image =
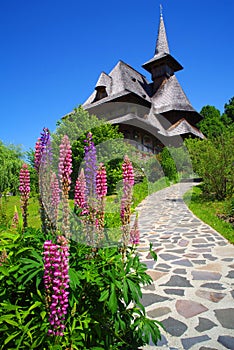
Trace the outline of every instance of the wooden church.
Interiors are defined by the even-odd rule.
[[[83,104],[84,109],[100,118],[104,118],[111,123],[119,125],[119,131],[121,131],[126,139],[140,150],[146,152],[158,153],[165,146],[180,146],[185,138],[190,136],[193,137],[204,138],[204,136],[195,125],[203,118],[192,106],[177,79],[175,73],[183,69],[180,63],[170,54],[163,16],[161,12],[155,51],[154,56],[141,66],[151,74],[151,82],[147,81],[146,77],[129,65],[120,60],[109,74],[102,72],[97,81],[94,91]]]

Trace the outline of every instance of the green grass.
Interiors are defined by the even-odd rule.
[[[225,207],[226,203],[223,201],[209,201],[205,199],[202,195],[202,191],[199,186],[195,186],[195,187],[186,193],[185,192],[184,199],[185,203],[187,204],[189,208],[196,216],[209,225],[217,231],[231,243],[234,244],[234,227],[229,223],[222,220],[218,218],[217,214],[221,214],[225,212]]]
[[[170,185],[169,181],[165,178],[162,178],[154,183],[149,183],[146,179],[142,182],[134,186],[133,194],[132,211],[136,208],[145,197],[152,193],[162,189]],[[20,196],[10,196],[8,197],[0,197],[0,229],[10,228],[11,226],[15,206],[16,206],[19,214],[21,212],[20,205]],[[107,196],[106,201],[106,213],[105,217],[106,223],[106,227],[115,229],[121,227],[120,214],[120,209],[121,197],[120,192],[119,194]],[[40,228],[41,224],[38,201],[36,197],[29,198],[28,215],[28,226],[35,228]],[[72,200],[70,200],[70,208],[73,209],[74,205]]]
[[[0,200],[0,227],[5,228],[7,225],[7,227],[11,226],[12,220],[14,214],[15,206],[17,207],[17,210],[19,214],[21,212],[20,205],[20,197],[18,196],[9,196],[7,197],[1,197]],[[29,227],[40,228],[41,224],[38,201],[36,197],[33,197],[29,199],[28,213],[28,225]]]

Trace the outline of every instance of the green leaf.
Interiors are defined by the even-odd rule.
[[[129,290],[128,285],[126,281],[126,279],[124,279],[123,282],[123,295],[125,303],[128,305],[129,301],[129,297],[128,296]]]
[[[150,244],[150,253],[152,257],[154,260],[155,261],[157,261],[157,254],[153,251],[152,247],[153,247],[152,241]]]
[[[32,278],[40,272],[37,270],[35,272],[34,270],[31,274],[30,272],[32,271],[30,271],[26,274],[22,276],[17,280],[20,282],[22,282],[22,285],[25,285],[28,281],[34,279]],[[25,279],[27,280],[22,281],[24,280],[22,279],[26,277],[27,274],[29,276]]]
[[[19,331],[20,332],[15,332],[7,337],[4,342],[4,346],[5,345],[8,343],[13,339],[18,336],[21,332]]]
[[[2,278],[1,277],[4,277],[2,276],[1,275],[8,276],[9,276],[9,270],[3,266],[0,266],[0,276],[1,280]]]
[[[29,311],[33,310],[33,309],[38,307],[42,305],[43,304],[39,301],[37,301],[27,310]]]
[[[76,290],[76,287],[79,286],[80,286],[80,280],[79,275],[75,269],[71,268],[69,268],[69,274],[70,282],[70,286],[72,290]]]
[[[109,296],[109,289],[105,289],[107,290],[102,291],[101,295],[99,299],[100,302],[107,300]]]
[[[6,317],[5,322],[16,327],[18,327],[18,323],[16,321],[9,319],[8,320]]]
[[[111,292],[110,297],[108,303],[109,309],[111,310],[112,314],[116,313],[117,309],[117,298],[116,293],[115,286],[112,282],[111,285]]]
[[[129,288],[131,292],[132,298],[137,302],[139,301],[138,292],[138,287],[140,287],[133,282],[133,281],[128,278],[127,281]]]
[[[32,250],[34,248],[32,247],[25,247],[21,249],[16,252],[16,256],[23,252],[28,250]]]

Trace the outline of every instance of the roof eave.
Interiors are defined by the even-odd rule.
[[[175,72],[183,69],[183,66],[172,56],[170,54],[164,53],[163,55],[155,56],[151,59],[143,64],[142,67],[148,71],[149,72],[151,72],[153,66],[154,67],[159,66],[165,64],[165,63],[172,67],[174,71]]]

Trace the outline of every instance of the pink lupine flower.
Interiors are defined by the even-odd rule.
[[[21,168],[20,173],[19,179],[20,183],[19,189],[21,197],[21,204],[23,220],[23,228],[25,229],[27,226],[27,218],[28,212],[27,214],[28,206],[28,201],[30,194],[30,175],[27,164],[24,163]]]
[[[86,189],[89,201],[90,203],[94,199],[96,190],[96,178],[97,164],[96,166],[97,161],[96,152],[96,148],[93,141],[92,140],[92,134],[90,131],[87,135],[87,137],[84,141],[86,144],[84,148],[85,153],[84,157],[85,163],[85,167]]]
[[[57,236],[57,244],[52,243],[52,241],[46,241],[44,244],[44,283],[46,294],[46,299],[49,315],[48,319],[51,327],[48,331],[48,335],[63,336],[63,332],[65,328],[65,324],[64,324],[68,306],[69,284],[69,277],[68,273],[69,267],[69,248],[67,239],[63,236]]]
[[[62,226],[62,230],[66,238],[70,237],[70,224],[69,219],[70,211],[68,199],[68,196],[70,188],[72,168],[72,152],[70,143],[69,139],[67,135],[64,135],[64,136],[60,145],[59,168],[59,177],[61,186],[62,196],[63,213]]]
[[[130,239],[129,243],[131,244],[138,245],[140,242],[140,234],[138,222],[138,215],[136,215],[133,226],[130,232]]]
[[[98,198],[100,198],[106,196],[107,192],[107,183],[106,170],[103,164],[104,163],[100,163],[100,164],[97,171],[96,176],[96,191]]]
[[[58,209],[60,201],[60,194],[59,183],[57,177],[55,173],[52,173],[51,178],[50,188],[51,194],[50,208],[51,216],[51,220],[53,227],[54,230],[56,230],[56,226],[58,214]]]
[[[68,193],[70,189],[71,178],[72,168],[72,152],[70,143],[69,139],[67,135],[64,135],[64,136],[60,145],[59,167],[59,176],[62,187],[62,191],[67,194],[69,194]]]
[[[17,227],[19,224],[19,216],[18,211],[16,205],[14,208],[14,214],[12,220],[12,227],[17,228]]]
[[[29,198],[30,190],[30,175],[27,164],[24,163],[20,171],[20,184],[19,189],[21,196],[28,199]]]
[[[106,170],[103,163],[100,163],[96,175],[96,192],[98,200],[97,203],[97,213],[96,226],[98,234],[98,243],[99,245],[104,236],[103,231],[104,233],[104,229],[105,221],[104,223],[105,212],[105,208],[104,197],[106,196],[107,192],[107,181]]]
[[[83,168],[82,168],[80,173],[76,181],[74,199],[74,203],[77,208],[82,209],[81,214],[82,215],[86,214],[87,212],[86,192],[86,181]]]
[[[129,156],[125,156],[124,161],[122,166],[123,186],[123,196],[121,202],[120,214],[122,225],[122,239],[124,247],[126,247],[129,241],[130,237],[130,222],[131,210],[132,192],[132,188],[134,184],[134,176],[133,167],[131,162],[128,157]]]
[[[124,160],[122,167],[123,175],[123,180],[124,184],[126,184],[132,187],[134,184],[134,175],[133,168],[132,164],[127,155],[125,155]]]

